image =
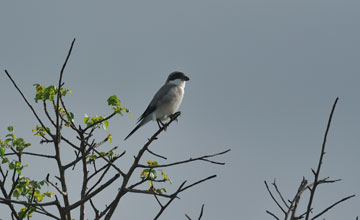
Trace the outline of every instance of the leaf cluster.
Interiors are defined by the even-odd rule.
[[[44,180],[40,181],[33,180],[23,175],[23,169],[29,166],[22,163],[22,156],[25,149],[29,148],[31,144],[27,142],[22,138],[15,135],[13,126],[9,126],[7,129],[9,133],[6,135],[4,140],[0,140],[0,157],[2,161],[2,164],[7,164],[8,171],[13,171],[13,183],[11,197],[21,201],[22,196],[26,201],[34,201],[38,203],[41,203],[45,197],[51,197],[54,193],[47,190],[45,192],[41,192],[42,186],[48,183]],[[34,206],[28,206],[24,205],[18,212],[19,217],[23,218],[28,217],[30,218],[36,209]],[[4,175],[4,182],[5,182],[7,175]],[[11,151],[11,153],[7,153],[7,151]],[[15,175],[17,179],[14,179]]]
[[[143,169],[140,174],[140,178],[145,181],[148,181],[148,185],[150,186],[148,190],[158,194],[162,194],[167,192],[167,189],[165,188],[156,188],[154,185],[155,182],[168,182],[172,183],[172,182],[168,175],[161,169],[154,169],[150,167],[154,166],[158,166],[159,164],[157,161],[149,160],[148,159],[147,163],[150,168]],[[157,174],[160,173],[160,176]]]

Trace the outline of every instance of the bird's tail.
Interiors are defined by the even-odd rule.
[[[129,134],[125,137],[124,142],[126,140],[135,132],[144,124],[142,120]]]

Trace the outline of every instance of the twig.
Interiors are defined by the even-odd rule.
[[[202,220],[201,219],[203,215],[204,205],[204,203],[201,208],[200,216],[199,214],[198,220]],[[191,219],[186,213],[185,216],[186,216],[188,220],[192,220]]]
[[[154,196],[160,207],[164,207],[163,206],[161,202],[157,196],[155,192],[154,195]]]
[[[44,100],[43,99],[43,104],[45,115],[46,115],[48,119],[55,128],[56,126],[56,125],[52,118],[51,117],[47,109],[46,101]]]
[[[51,213],[44,209],[46,208],[43,207],[36,207],[38,208],[34,211],[37,213],[48,216],[52,218],[57,220],[61,220],[60,218]]]
[[[52,183],[49,179],[50,174],[47,174],[46,179],[46,181],[56,189],[59,193],[63,195],[67,195],[67,192],[63,192],[56,184]]]
[[[100,183],[106,174],[109,170],[110,169],[110,165],[109,164],[103,173],[102,171],[102,174],[98,180],[96,182],[86,193],[87,196],[99,183]],[[90,176],[88,179],[89,182],[90,178]]]
[[[19,92],[23,99],[31,110],[36,118],[37,118],[38,121],[41,125],[47,132],[52,138],[53,136],[50,132],[46,127],[36,112],[32,106],[28,101],[24,95],[15,82],[10,75],[6,69],[5,72],[9,79],[10,79],[14,86],[18,91]]]
[[[0,203],[6,204],[8,203],[12,203],[19,204],[27,206],[51,206],[56,205],[56,201],[49,202],[43,203],[32,203],[21,201],[8,199],[2,198],[0,198]]]
[[[108,163],[116,170],[117,170],[119,174],[124,177],[126,174],[119,168],[115,165],[114,164],[113,162],[109,160],[94,148],[92,150]],[[120,155],[120,158],[122,155],[124,154]]]
[[[105,219],[106,220],[110,220],[115,210],[116,209],[121,198],[127,193],[126,188],[129,180],[135,170],[138,166],[141,158],[146,150],[153,141],[156,140],[158,135],[165,129],[175,120],[176,120],[179,115],[180,117],[180,113],[175,114],[175,117],[172,117],[169,122],[168,122],[162,127],[157,131],[155,133],[144,145],[139,151],[132,165],[127,173],[124,177],[124,179],[119,191],[116,196],[112,203],[103,211],[100,213],[100,217],[106,214]]]
[[[300,199],[301,195],[305,190],[308,186],[307,184],[308,182],[305,178],[304,176],[302,180],[302,181],[294,198],[291,202],[290,207],[287,213],[286,212],[286,217],[288,216],[290,212],[292,212],[291,217],[291,219],[295,219],[295,216],[296,212]]]
[[[321,212],[312,218],[310,219],[313,220],[319,217],[328,211],[332,208],[341,203],[353,197],[355,197],[355,195],[351,195],[351,196],[346,197],[336,202]]]
[[[170,198],[172,197],[172,195],[164,194],[158,194],[152,191],[147,190],[131,189],[129,188],[125,190],[128,192],[135,193],[145,194],[154,195],[161,197]]]
[[[173,194],[172,195],[171,199],[163,206],[161,208],[157,215],[155,216],[154,220],[158,219],[166,208],[170,205],[173,200],[177,197],[177,194],[181,192],[183,186],[185,185],[186,181],[184,181],[179,187],[177,191]]]
[[[91,193],[87,195],[87,196],[83,198],[71,205],[67,207],[65,207],[67,211],[68,211],[72,210],[76,208],[87,201],[100,192],[115,181],[117,179],[120,177],[120,174],[117,173],[110,179],[105,183]]]
[[[286,212],[279,203],[274,196],[269,188],[269,187],[266,181],[264,181],[265,184],[268,191],[270,195],[273,200],[282,211],[286,216]]]
[[[289,209],[290,208],[288,204],[286,202],[278,188],[277,183],[276,185],[276,181],[274,178],[274,182],[272,184],[274,187],[276,191],[280,197],[285,206]]]
[[[266,209],[266,213],[274,217],[275,219],[280,220],[276,215],[271,212],[267,210]]]
[[[213,175],[211,176],[210,176],[206,178],[205,178],[193,183],[193,184],[187,186],[181,189],[180,192],[187,190],[187,189],[199,184],[208,180],[215,178],[217,175]]]
[[[161,155],[157,154],[153,152],[149,149],[147,149],[148,152],[153,155],[161,158],[165,160],[167,160],[167,158]]]
[[[221,155],[226,153],[230,151],[232,149],[228,149],[228,150],[218,153],[210,155],[207,155],[195,158],[191,158],[187,160],[180,161],[172,163],[159,165],[153,165],[151,166],[139,164],[138,165],[137,167],[142,168],[159,168],[172,166],[182,164],[191,162],[199,160],[202,160],[208,162],[215,163],[219,165],[223,165],[226,163],[221,163],[208,160],[205,158],[209,158]]]
[[[41,157],[55,159],[55,156],[51,155],[47,155],[35,153],[27,152],[21,152],[22,155],[28,155]],[[6,154],[5,155],[5,156],[16,155],[19,153],[8,153]]]
[[[105,121],[108,120],[117,114],[117,112],[113,112],[112,114],[107,117],[104,118],[88,126],[82,130],[82,132],[86,132],[87,130],[99,124],[100,124]]]
[[[69,59],[75,42],[75,37],[72,42],[66,58],[64,63],[61,69],[58,84],[58,90],[56,102],[56,108],[55,112],[56,118],[56,134],[54,140],[54,144],[56,159],[60,176],[60,181],[62,189],[62,191],[67,192],[67,186],[66,181],[65,170],[63,166],[62,165],[60,149],[61,133],[61,127],[59,107],[60,98],[61,94],[62,80],[63,74],[66,66]],[[63,195],[63,199],[65,207],[68,208],[70,204],[69,198],[68,195]],[[65,214],[68,220],[72,219],[70,210],[66,210],[64,214]]]
[[[307,207],[307,213],[305,217],[305,220],[309,220],[310,216],[310,212],[316,189],[319,183],[318,184],[318,180],[322,164],[323,157],[325,153],[325,149],[326,145],[327,137],[330,127],[333,116],[334,111],[339,98],[337,96],[334,103],[329,117],[328,122],[325,133],[323,141],[322,146],[320,157],[318,165],[317,170],[314,175],[314,184],[312,188],[311,189],[309,201]]]
[[[202,204],[201,210],[198,220],[202,220],[201,219],[203,215],[204,205],[206,204]]]
[[[97,170],[95,170],[95,172],[89,176],[88,180],[89,178],[89,180],[99,173],[103,170],[112,165],[110,163],[106,163],[104,166]],[[114,162],[125,154],[126,151],[124,151],[121,155],[115,157],[111,160],[112,164]]]
[[[96,220],[99,216],[99,211],[93,203],[92,199],[90,199],[90,203],[92,208],[93,208],[95,214],[95,218]]]

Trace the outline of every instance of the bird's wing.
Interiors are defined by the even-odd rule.
[[[129,134],[125,137],[124,142],[126,140],[135,132],[143,125],[143,121],[141,121]]]
[[[138,123],[144,119],[144,118],[150,114],[155,111],[159,103],[163,103],[163,102],[170,98],[166,95],[168,95],[172,89],[176,87],[176,85],[174,84],[165,84],[160,88],[154,96],[150,103],[144,112],[139,118],[137,123]]]

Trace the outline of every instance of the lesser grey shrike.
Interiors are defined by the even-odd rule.
[[[183,72],[175,71],[170,74],[167,79],[165,83],[157,92],[144,112],[139,118],[137,122],[137,126],[134,128],[124,140],[128,139],[129,137],[141,127],[147,123],[152,120],[157,121],[158,125],[162,124],[162,121],[165,121],[169,119],[171,115],[175,113],[178,109],[183,99],[186,81],[189,81],[189,77],[186,76]]]

